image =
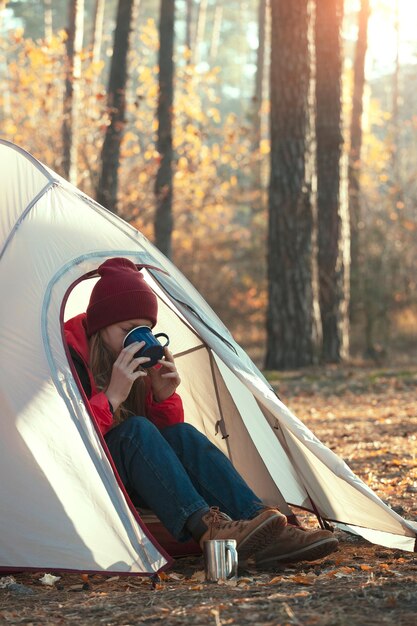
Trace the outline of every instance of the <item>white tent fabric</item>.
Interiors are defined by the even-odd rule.
[[[316,511],[323,519],[338,523],[378,544],[413,551],[416,539],[416,527],[392,511],[335,454],[323,445],[279,400],[273,390],[214,313],[183,275],[139,232],[80,192],[17,146],[0,140],[0,184],[2,191],[0,218],[0,284],[3,297],[0,318],[0,471],[1,475],[0,568],[44,569],[136,573],[153,573],[170,564],[170,557],[160,547],[127,502],[72,375],[63,339],[62,321],[84,310],[94,281],[94,271],[107,257],[124,256],[137,263],[152,265],[165,271],[147,270],[145,276],[160,300],[158,330],[170,329],[171,345],[182,381],[179,391],[184,403],[186,420],[196,426],[224,451],[257,494],[268,504],[277,504],[288,514],[290,505]]]

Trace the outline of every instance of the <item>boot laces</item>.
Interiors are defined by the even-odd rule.
[[[212,534],[214,529],[222,527],[223,528],[233,528],[239,531],[243,528],[246,523],[246,520],[233,520],[226,514],[220,511],[219,507],[211,507],[209,513],[210,517],[209,522],[210,534],[210,538],[212,538]]]

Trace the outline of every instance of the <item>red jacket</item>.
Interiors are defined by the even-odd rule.
[[[64,325],[65,336],[67,343],[81,358],[89,377],[91,388],[91,394],[89,401],[91,411],[102,434],[105,435],[111,428],[114,424],[113,414],[110,408],[108,399],[104,392],[98,390],[92,375],[89,365],[89,346],[86,328],[86,314],[83,313],[67,321]],[[182,401],[179,395],[175,393],[170,397],[164,401],[158,403],[154,401],[151,389],[146,398],[146,417],[160,429],[173,424],[184,422],[184,417]]]

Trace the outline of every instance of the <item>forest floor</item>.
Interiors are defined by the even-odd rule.
[[[39,580],[45,572],[14,574],[14,584],[3,575],[0,579],[0,624],[22,624],[37,626],[48,626],[64,624],[128,626],[138,624],[159,624],[161,620],[173,625],[208,624],[212,626],[250,624],[256,626],[300,625],[323,626],[380,625],[413,626],[417,625],[417,554],[372,545],[360,538],[337,531],[340,542],[339,551],[320,561],[290,565],[270,573],[243,570],[238,580],[224,585],[203,582],[203,560],[198,557],[177,560],[173,568],[156,581],[140,577],[129,578],[65,574],[52,586],[42,585]],[[269,376],[281,398],[325,444],[346,460],[350,467],[394,509],[408,519],[417,521],[417,367],[370,368],[362,366],[317,368]]]

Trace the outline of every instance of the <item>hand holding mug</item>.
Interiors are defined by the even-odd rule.
[[[145,344],[143,341],[133,343],[127,347],[122,349],[117,358],[113,364],[110,381],[105,393],[113,408],[116,411],[120,404],[124,402],[128,396],[135,380],[148,374],[142,368],[150,361],[149,357],[141,356],[137,356]]]
[[[156,402],[162,402],[170,397],[175,392],[181,381],[176,367],[172,353],[166,348],[164,348],[165,358],[158,360],[158,367],[152,367],[149,371],[153,395]]]

